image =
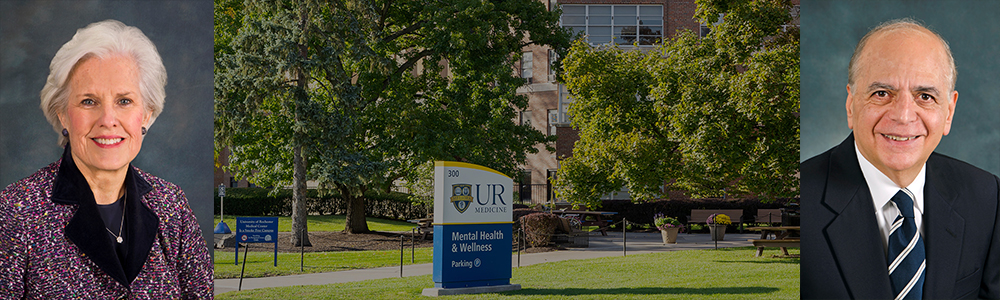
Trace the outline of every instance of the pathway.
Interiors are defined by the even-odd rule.
[[[244,278],[242,285],[243,290],[261,288],[304,285],[319,285],[396,277],[400,276],[400,266],[295,275],[259,278]],[[602,236],[598,233],[591,234],[588,248],[572,248],[568,250],[529,254],[521,253],[519,260],[516,254],[512,256],[512,267],[567,260],[586,259],[622,255],[622,232],[609,232],[607,236]],[[678,234],[678,244],[663,245],[660,233],[628,233],[626,255],[683,250],[704,249],[711,249],[716,247],[709,234]],[[760,234],[726,234],[726,240],[717,242],[719,248],[752,246],[748,239],[759,238]],[[432,274],[432,263],[405,265],[403,269],[403,276],[414,276]],[[236,291],[239,287],[239,278],[235,279],[215,279],[215,294]]]

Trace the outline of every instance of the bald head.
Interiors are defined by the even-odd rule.
[[[937,34],[910,20],[898,20],[881,25],[865,36],[859,44],[851,61],[847,98],[845,104],[849,127],[853,132],[858,151],[881,172],[900,187],[905,187],[911,184],[944,135],[949,134],[959,93],[954,90],[955,76],[954,62],[947,45]]]
[[[872,29],[860,40],[855,49],[849,64],[848,84],[854,86],[857,76],[864,64],[860,62],[870,53],[867,46],[874,40],[879,40],[887,36],[904,35],[925,36],[938,43],[932,47],[939,48],[946,64],[943,68],[942,72],[946,72],[945,76],[951,84],[950,89],[954,89],[957,78],[957,71],[950,48],[946,41],[936,33],[914,20],[907,18],[887,21]]]

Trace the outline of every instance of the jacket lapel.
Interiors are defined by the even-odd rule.
[[[124,272],[128,282],[132,282],[138,275],[144,264],[147,260],[158,231],[158,218],[152,210],[144,204],[143,197],[152,190],[151,185],[139,175],[135,168],[130,165],[126,177],[127,193],[127,199],[128,203],[125,214],[130,221],[126,236],[131,240],[129,250],[125,258],[126,262]]]
[[[76,211],[64,230],[65,236],[77,246],[83,254],[98,266],[104,272],[124,286],[129,286],[125,274],[113,246],[111,238],[105,233],[106,227],[97,209],[96,202],[86,180],[75,165],[70,153],[69,145],[67,146],[60,164],[59,171],[53,184],[52,201],[58,204],[78,205]]]
[[[929,160],[927,165],[924,206],[923,224],[925,235],[925,244],[927,256],[927,266],[925,274],[925,281],[924,294],[925,298],[952,298],[955,283],[962,251],[962,239],[965,221],[963,217],[953,209],[952,205],[959,195],[952,193],[946,188],[948,179],[939,174],[934,172],[933,165]]]
[[[137,170],[130,164],[125,178],[126,194],[126,210],[124,215],[126,224],[124,235],[129,246],[124,267],[117,256],[113,242],[106,232],[106,227],[97,209],[97,205],[89,186],[72,159],[68,145],[61,160],[58,173],[53,184],[53,193],[51,198],[54,203],[65,205],[77,205],[76,211],[64,230],[66,237],[87,257],[103,271],[122,285],[127,286],[137,277],[148,257],[157,235],[159,219],[151,209],[141,199],[152,190],[152,186],[138,174]]]
[[[853,134],[832,153],[827,186],[837,188],[827,188],[822,202],[825,207],[835,214],[831,221],[822,231],[829,242],[833,255],[837,258],[838,271],[853,298],[892,298],[892,294],[887,269],[887,264],[877,223],[870,193],[859,166],[854,148]]]

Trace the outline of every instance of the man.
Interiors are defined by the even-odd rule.
[[[852,133],[839,145],[801,164],[802,238],[801,289],[803,298],[916,299],[1000,298],[1000,188],[1000,178],[963,162],[933,152],[943,136],[949,133],[958,97],[955,89],[956,71],[948,45],[940,36],[911,20],[904,19],[887,22],[870,31],[858,44],[850,63],[845,108]]]

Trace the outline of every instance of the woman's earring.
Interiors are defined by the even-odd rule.
[[[144,135],[148,132],[147,131],[146,127],[141,127],[141,134]]]
[[[64,128],[61,133],[62,133],[63,136],[68,136],[68,130]]]

